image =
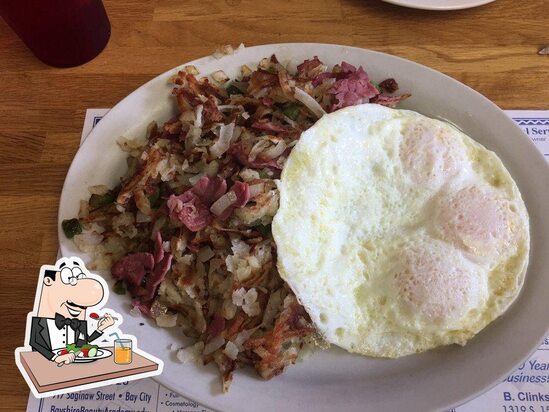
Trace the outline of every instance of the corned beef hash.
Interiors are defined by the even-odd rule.
[[[271,223],[280,202],[276,183],[286,159],[302,134],[324,114],[345,107],[369,102],[392,106],[409,95],[393,95],[399,87],[393,78],[374,83],[362,68],[343,62],[330,69],[316,57],[303,61],[293,74],[273,56],[262,60],[255,69],[244,65],[238,78],[230,80],[221,70],[201,79],[196,67],[187,66],[172,77],[174,99],[180,114],[161,125],[151,124],[145,141],[120,138],[118,144],[127,154],[128,169],[117,187],[90,186],[90,199],[81,201],[79,217],[61,222],[65,235],[73,240],[79,249],[93,256],[91,269],[109,269],[116,280],[114,292],[131,294],[134,309],[154,319],[160,327],[181,327],[185,335],[195,339],[196,344],[177,353],[182,360],[197,355],[204,363],[215,362],[221,373],[224,391],[228,390],[234,369],[251,364],[263,378],[270,379],[296,360],[304,346],[316,341],[315,330],[307,314],[290,289],[280,277],[276,267],[276,247],[271,234]]]

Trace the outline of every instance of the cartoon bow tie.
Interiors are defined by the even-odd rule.
[[[72,330],[77,331],[80,325],[81,321],[75,318],[66,318],[62,315],[56,312],[55,317],[55,324],[58,329],[61,329],[68,325]]]

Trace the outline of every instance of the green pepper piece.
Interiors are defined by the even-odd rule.
[[[126,293],[126,289],[123,281],[122,280],[118,280],[113,286],[113,292],[117,294],[118,295],[123,295]]]
[[[380,84],[374,81],[370,80],[370,83],[377,89],[379,93],[382,93],[382,91],[379,85]]]
[[[265,237],[269,236],[269,235],[271,231],[270,225],[266,225],[260,224],[254,227],[257,231],[259,231],[262,236]]]
[[[229,96],[234,95],[242,95],[243,93],[239,88],[234,85],[230,84],[226,89],[227,93]]]
[[[84,345],[78,348],[79,349],[81,350],[97,348],[98,347],[97,345],[89,344],[84,344]]]
[[[114,194],[110,191],[102,195],[92,194],[89,200],[89,204],[92,210],[93,209],[94,210],[99,208],[110,204],[114,202],[115,198]]]
[[[283,110],[283,114],[292,120],[296,120],[299,114],[300,110],[300,106],[297,104],[291,103],[289,103],[284,106]]]
[[[76,235],[82,233],[82,228],[78,219],[74,218],[75,219],[63,220],[62,224],[62,228],[66,237],[70,239],[71,239]]]
[[[158,206],[158,202],[160,198],[160,191],[158,187],[157,186],[154,193],[148,197],[149,203],[152,208],[156,208]]]

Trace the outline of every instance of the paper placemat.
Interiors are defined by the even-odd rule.
[[[96,389],[51,397],[38,400],[30,393],[26,412],[205,412],[210,410],[169,390],[152,379],[148,378],[142,380],[108,386]],[[549,412],[549,337],[547,337],[532,357],[502,382],[482,395],[471,401],[452,410],[452,412],[487,412],[491,411],[510,412]],[[506,112],[532,140],[549,163],[549,110],[510,110]],[[108,111],[110,109],[87,109],[81,142]]]

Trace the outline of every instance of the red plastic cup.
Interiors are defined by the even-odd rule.
[[[33,53],[46,64],[57,67],[71,67],[80,65],[91,60],[101,52],[108,42],[110,35],[110,24],[105,9],[101,0],[0,0],[0,14]]]

